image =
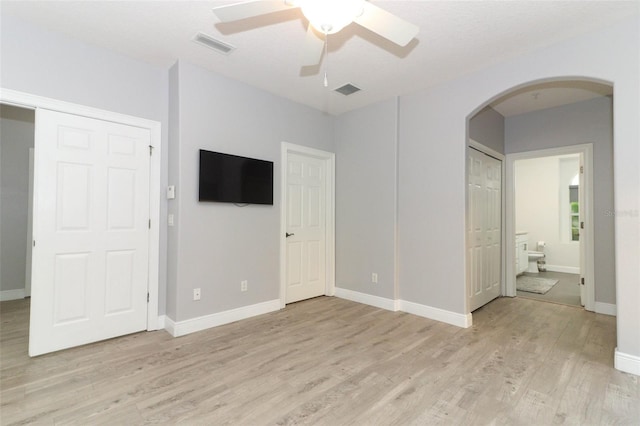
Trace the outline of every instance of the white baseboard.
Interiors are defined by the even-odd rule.
[[[159,315],[157,321],[157,330],[161,330],[165,329],[166,319],[166,315]]]
[[[614,367],[618,370],[635,375],[640,376],[640,357],[620,352],[615,348]]]
[[[275,311],[280,310],[280,299],[269,301],[212,314],[200,317],[177,322],[168,317],[164,319],[165,328],[172,336],[177,337],[214,327]]]
[[[170,317],[166,316],[165,317],[165,330],[174,337],[178,337],[176,333],[176,324]]]
[[[0,301],[5,301],[22,299],[25,298],[25,290],[23,289],[15,289],[13,290],[8,290],[0,291]]]
[[[599,314],[603,314],[607,315],[616,316],[617,314],[617,308],[615,304],[612,304],[600,302],[595,302],[595,312]]]
[[[402,300],[401,303],[401,310],[405,312],[431,319],[464,328],[472,327],[472,314],[461,314],[429,306],[406,301]]]
[[[381,297],[342,288],[336,286],[335,291],[336,297],[356,302],[365,304],[387,310],[394,311],[399,310],[397,305],[396,300]]]
[[[401,311],[464,328],[469,328],[472,324],[472,314],[461,314],[441,309],[402,300],[394,300],[336,287],[336,297],[369,305],[392,311]]]
[[[557,265],[552,265],[546,264],[546,267],[547,271],[556,272],[575,274],[580,274],[580,268],[578,267],[563,266]]]

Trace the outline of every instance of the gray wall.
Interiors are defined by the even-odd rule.
[[[280,298],[279,297],[280,197],[280,162],[281,142],[288,142],[334,152],[333,117],[186,63],[180,62],[171,71],[171,99],[178,98],[178,110],[172,109],[172,124],[178,123],[177,135],[172,132],[171,146],[179,151],[170,157],[172,184],[176,184],[177,198],[170,205],[170,212],[176,215],[177,229],[169,244],[169,253],[176,253],[176,263],[169,272],[170,279],[177,282],[168,284],[170,289],[175,289],[175,294],[168,294],[168,305],[175,305],[175,322]],[[198,149],[203,149],[274,161],[274,206],[250,205],[242,208],[228,203],[198,203]],[[194,286],[202,288],[202,299],[196,302],[191,299]],[[248,292],[240,292],[240,280],[248,280]]]
[[[465,214],[465,146],[468,139],[467,122],[470,115],[492,99],[527,84],[577,76],[611,83],[614,87],[614,173],[615,207],[620,213],[615,219],[617,336],[618,352],[640,357],[640,336],[637,329],[640,319],[637,303],[640,298],[640,272],[638,268],[640,224],[636,215],[639,207],[640,170],[637,165],[640,154],[638,118],[640,114],[640,50],[638,46],[640,31],[640,20],[632,18],[608,28],[558,43],[481,70],[461,78],[400,98],[399,195],[399,267],[402,299],[462,314],[468,312],[465,296]]]
[[[594,160],[594,218],[595,262],[594,268],[595,276],[595,301],[616,304],[615,285],[615,262],[614,217],[609,213],[614,211],[613,176],[613,110],[612,99],[607,97],[595,99],[506,118],[505,149],[508,154],[589,143],[593,143]]]
[[[179,185],[180,145],[180,119],[179,74],[179,66],[177,63],[169,69],[169,144],[168,157],[170,160],[168,166],[168,182],[173,185]],[[175,319],[177,306],[177,288],[178,278],[177,274],[178,246],[179,241],[178,236],[180,225],[177,219],[180,215],[180,206],[177,200],[180,200],[180,188],[178,187],[176,199],[168,200],[167,205],[168,210],[167,214],[173,214],[175,219],[173,227],[168,227],[167,242],[167,270],[166,315],[170,318]]]
[[[161,189],[167,183],[167,167],[168,81],[167,71],[76,40],[60,34],[43,30],[4,14],[0,14],[0,60],[2,64],[0,86],[5,88],[158,121],[162,123],[162,152]],[[160,230],[159,313],[163,314],[165,310],[166,276],[166,227],[161,225]],[[166,224],[166,198],[161,196],[161,221]]]
[[[336,286],[342,288],[387,298],[394,299],[396,244],[395,240],[396,224],[396,204],[397,182],[396,174],[397,148],[397,100],[393,99],[338,116],[335,129],[337,173],[336,204]],[[374,272],[378,274],[378,284],[371,283],[371,276]]]
[[[27,239],[29,164],[29,149],[34,147],[34,111],[2,105],[0,109],[0,236],[0,291],[25,289],[25,278]]]
[[[469,137],[474,140],[500,153],[504,154],[505,150],[505,118],[499,113],[489,106],[487,106],[475,115],[469,121]]]

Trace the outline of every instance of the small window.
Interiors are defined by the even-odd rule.
[[[579,209],[579,185],[570,185],[569,188],[570,215],[571,231],[571,241],[579,241],[580,228]]]

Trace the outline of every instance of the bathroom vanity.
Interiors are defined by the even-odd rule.
[[[528,232],[516,232],[515,251],[515,265],[516,275],[522,274],[527,270],[528,266]]]

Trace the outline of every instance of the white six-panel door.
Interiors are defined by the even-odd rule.
[[[325,217],[326,213],[326,168],[324,160],[292,153],[288,157],[287,171],[286,202],[286,231],[288,236],[286,240],[286,293],[285,302],[289,303],[322,295],[326,292],[326,249],[325,244],[326,222]]]
[[[467,162],[468,187],[467,192],[467,281],[470,312],[484,305],[500,295],[501,283],[501,162],[496,159],[469,147]]]
[[[67,114],[38,109],[36,113],[34,198],[34,236],[29,354],[32,356],[144,330],[147,323],[148,260],[149,254],[149,203],[150,131],[145,129]]]

